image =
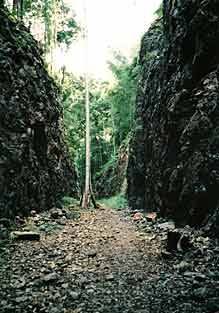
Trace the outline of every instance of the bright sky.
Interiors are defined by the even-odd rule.
[[[83,24],[84,22],[84,16],[83,3],[86,3],[87,7],[87,13],[89,36],[89,72],[96,78],[100,78],[105,79],[109,78],[109,71],[107,67],[107,61],[112,59],[112,51],[115,50],[119,51],[126,56],[130,57],[138,46],[141,38],[145,31],[147,30],[154,18],[153,14],[159,6],[162,0],[70,0],[65,0],[71,5],[75,12],[78,20]],[[85,61],[84,54],[84,43],[82,39],[75,43],[74,41],[65,58],[58,56],[58,63],[60,64],[64,62],[69,70],[76,74],[83,74]]]

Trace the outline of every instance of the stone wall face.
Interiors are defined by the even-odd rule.
[[[27,214],[32,209],[39,211],[53,206],[63,195],[70,193],[75,195],[77,191],[77,179],[76,174],[70,163],[62,134],[61,119],[62,114],[58,96],[58,91],[53,81],[47,74],[36,42],[23,26],[19,25],[8,17],[7,13],[0,9],[0,125],[0,216],[13,216],[17,214]]]
[[[139,88],[143,90],[138,98],[136,112],[137,126],[142,129],[138,139],[138,131],[135,131],[131,148],[133,152],[130,158],[128,173],[129,193],[130,204],[133,208],[137,202],[131,202],[140,189],[139,197],[142,209],[159,209],[163,215],[173,217],[181,223],[189,223],[193,225],[200,225],[205,219],[217,209],[219,200],[219,105],[218,101],[219,91],[218,87],[219,39],[219,2],[214,0],[196,1],[187,0],[181,1],[171,1],[165,0],[163,4],[164,8],[162,43],[159,47],[157,56],[149,63],[143,60],[143,68],[146,67],[146,73],[142,77]],[[143,178],[144,188],[135,189],[138,183],[138,170],[140,174],[140,182]],[[151,30],[145,36],[146,40],[152,31],[155,43],[158,37],[152,26]],[[143,44],[141,55],[147,53],[149,47]],[[137,154],[135,146],[137,142],[140,150]],[[142,170],[136,168],[139,159]]]
[[[143,210],[145,209],[149,210],[153,208],[154,202],[154,192],[151,191],[157,186],[154,186],[154,180],[153,176],[155,172],[154,167],[158,167],[156,173],[159,171],[158,164],[155,163],[153,154],[152,144],[157,142],[157,127],[154,123],[155,119],[155,114],[159,113],[160,101],[160,93],[161,89],[160,85],[161,81],[161,71],[163,58],[163,48],[164,42],[162,19],[156,21],[142,39],[139,61],[141,68],[141,77],[139,83],[136,101],[135,124],[134,132],[130,143],[129,152],[129,161],[127,173],[128,189],[128,195],[129,203],[132,208]]]
[[[127,185],[126,176],[128,161],[128,143],[124,143],[124,144],[120,146],[118,153],[118,157],[116,161],[112,163],[109,167],[100,174],[96,181],[95,190],[95,191],[99,198],[105,198],[114,196],[120,193],[126,194]]]

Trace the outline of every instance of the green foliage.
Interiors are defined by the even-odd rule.
[[[139,69],[136,58],[131,63],[122,55],[118,53],[114,53],[113,61],[109,62],[109,66],[114,76],[114,82],[100,82],[90,79],[90,101],[91,123],[91,160],[92,176],[95,182],[104,172],[114,172],[117,162],[119,149],[133,127],[133,118],[134,112],[136,91]],[[78,34],[80,29],[76,22],[75,17],[69,7],[61,0],[25,0],[23,8],[23,18],[26,25],[37,23],[37,29],[41,29],[42,45],[44,49],[46,62],[50,73],[54,74],[52,66],[53,58],[53,52],[57,46],[63,51],[65,51]],[[65,68],[63,68],[62,78],[56,77],[61,83],[63,112],[65,135],[71,157],[76,167],[81,184],[83,185],[85,169],[85,87],[83,78],[77,78],[71,74],[65,72]],[[22,41],[18,44],[22,47]]]
[[[25,23],[28,27],[37,22],[37,26],[39,29],[41,28],[41,32],[44,32],[43,36],[43,42],[44,52],[51,57],[54,49],[57,45],[64,45],[67,49],[69,46],[76,37],[80,31],[80,29],[76,22],[75,17],[72,12],[68,6],[64,4],[63,0],[25,0],[17,3],[23,3],[22,7],[18,5],[18,10],[12,13],[17,17],[22,17]],[[42,27],[39,28],[40,23]],[[51,62],[53,60],[48,60]]]
[[[163,4],[161,3],[158,9],[155,11],[155,15],[157,15],[160,19],[163,15]]]
[[[69,47],[73,40],[77,35],[80,29],[76,22],[74,18],[70,18],[68,19],[62,20],[61,24],[61,28],[57,33],[57,39],[58,43],[63,44],[63,43],[68,47]]]
[[[67,48],[71,44],[73,40],[79,32],[79,28],[76,22],[75,18],[72,14],[71,10],[60,0],[44,0],[42,7],[42,16],[44,23],[45,27],[45,31],[44,42],[45,50],[47,53],[51,53],[51,50],[55,48],[55,46],[59,44],[64,44]]]
[[[114,83],[100,82],[90,79],[90,101],[91,123],[91,161],[92,175],[95,187],[95,182],[102,174],[110,169],[115,167],[117,160],[117,156],[119,148],[128,135],[133,125],[133,117],[137,82],[139,70],[137,64],[136,59],[130,64],[127,59],[122,56],[117,54],[109,65],[115,77]],[[72,159],[76,166],[82,186],[83,185],[85,169],[85,97],[84,79],[77,78],[67,73],[62,86],[62,100],[64,112],[64,121],[66,132],[66,138]]]
[[[44,2],[42,8],[42,15],[44,22],[45,27],[44,42],[44,51],[49,52],[52,47],[53,49],[53,42],[55,46],[55,37],[54,33],[55,29],[53,26],[53,21],[55,13],[55,0],[44,0]]]
[[[61,202],[61,206],[63,207],[67,207],[71,206],[78,205],[78,200],[74,198],[66,196],[64,197],[63,198]]]
[[[153,61],[156,57],[158,53],[157,51],[154,51],[150,52],[146,52],[145,57],[145,62]]]
[[[70,155],[72,160],[75,164],[78,171],[79,177],[82,179],[84,171],[85,145],[85,110],[84,99],[85,95],[83,79],[75,77],[66,73],[64,83],[62,86],[62,96],[63,112],[65,131],[66,140],[68,144]]]
[[[39,230],[44,232],[48,234],[51,233],[53,233],[58,232],[62,230],[64,226],[57,223],[47,222],[48,223],[41,224],[38,228]]]
[[[100,170],[101,171],[97,172],[96,176],[99,177],[111,169],[115,167],[118,159],[117,155],[112,155],[110,159],[106,162]]]
[[[104,205],[104,206],[116,209],[123,209],[127,207],[128,205],[128,204],[127,200],[123,194],[119,194],[115,196],[107,199],[103,199],[99,200],[100,204]]]
[[[109,66],[115,77],[116,83],[114,87],[109,94],[111,105],[111,109],[112,117],[114,124],[114,134],[115,142],[117,149],[125,139],[133,125],[133,119],[135,103],[136,92],[139,69],[136,58],[134,60],[130,65],[127,59],[117,54],[115,54],[114,62],[109,62]]]

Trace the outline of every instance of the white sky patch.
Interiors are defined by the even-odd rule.
[[[83,1],[85,1],[87,5],[89,40],[89,73],[96,78],[107,79],[111,76],[110,75],[106,62],[112,59],[112,51],[114,50],[119,51],[128,58],[132,56],[135,48],[139,46],[140,40],[145,31],[147,30],[154,18],[153,14],[159,6],[162,0],[71,0],[66,0],[67,3],[71,5],[79,21],[83,24],[84,20]],[[83,75],[84,71],[85,58],[84,57],[84,43],[82,39],[74,41],[69,50],[65,56],[58,52],[56,58],[58,66],[65,64],[68,70],[79,75]]]

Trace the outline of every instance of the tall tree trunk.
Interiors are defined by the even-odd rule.
[[[13,12],[16,16],[18,18],[22,20],[23,19],[24,11],[24,0],[13,0]]]
[[[87,15],[87,11],[86,0],[84,0],[84,8],[85,30],[85,82],[85,100],[86,122],[86,154],[85,175],[85,187],[83,195],[82,204],[82,208],[88,209],[90,202],[91,199],[93,203],[96,208],[96,205],[94,197],[92,192],[91,179],[91,147],[90,142],[91,144],[90,135],[90,106],[89,91],[88,64],[89,66],[88,57],[88,32]]]
[[[61,68],[61,75],[62,73],[61,84],[63,87],[65,80],[66,67],[64,64]]]
[[[20,19],[23,20],[24,12],[24,0],[20,0],[20,5],[19,12],[20,10],[19,15]]]
[[[43,16],[45,28],[44,35],[44,51],[50,74],[52,74],[54,69],[53,67],[54,63],[54,49],[56,48],[57,40],[57,12],[59,9],[59,2],[56,0],[44,0],[43,3]]]
[[[111,119],[113,132],[113,154],[115,158],[116,155],[116,140],[115,133],[116,135],[115,128],[115,123],[113,111],[112,104],[111,105],[110,111],[111,115]]]
[[[18,12],[19,0],[13,0],[13,13],[17,16],[18,16]]]
[[[86,119],[86,157],[85,176],[85,188],[83,198],[82,207],[84,208],[88,208],[90,200],[90,176],[91,164],[90,145],[90,115],[89,96],[89,85],[88,74],[86,70],[85,79],[85,99]]]

